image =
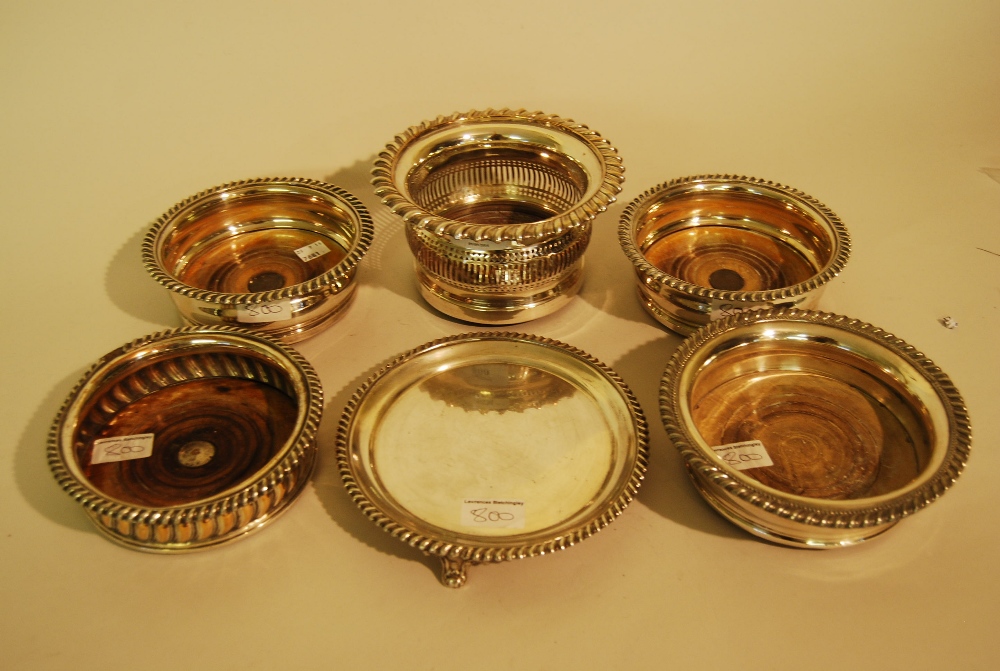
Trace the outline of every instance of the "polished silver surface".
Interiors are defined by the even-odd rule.
[[[535,319],[560,309],[579,291],[583,280],[583,255],[591,237],[591,221],[614,201],[623,181],[623,167],[615,149],[596,132],[571,120],[539,112],[503,109],[458,113],[428,121],[404,131],[380,153],[373,170],[373,185],[385,204],[406,221],[408,242],[414,255],[420,293],[432,307],[452,317],[483,324],[512,324]]]
[[[202,326],[163,331],[129,343],[98,359],[67,398],[49,433],[48,462],[57,482],[82,507],[100,532],[114,541],[137,550],[174,553],[202,549],[241,538],[271,522],[293,502],[308,481],[316,460],[315,439],[323,407],[323,394],[317,374],[300,354],[270,338],[236,328]]]
[[[637,273],[639,301],[656,320],[683,336],[708,323],[747,310],[780,307],[814,308],[825,285],[841,271],[849,258],[850,240],[845,227],[831,209],[795,188],[751,177],[724,175],[703,175],[672,180],[651,189],[631,202],[620,217],[619,241]]]
[[[357,390],[343,412],[337,442],[337,458],[344,484],[354,501],[373,522],[399,539],[442,561],[442,582],[453,588],[465,583],[467,565],[531,557],[563,549],[592,535],[615,519],[631,501],[641,483],[647,465],[647,428],[640,406],[621,378],[594,358],[564,343],[531,335],[503,332],[469,333],[431,342],[394,358]]]
[[[233,325],[279,337],[287,342],[296,342],[322,331],[342,316],[354,297],[356,268],[371,243],[375,230],[366,208],[351,193],[327,183],[301,178],[264,178],[228,183],[199,193],[175,205],[156,222],[143,242],[142,259],[149,274],[168,290],[187,324]]]
[[[841,315],[792,309],[747,312],[706,326],[681,344],[664,373],[660,395],[661,414],[669,437],[684,458],[693,481],[706,500],[726,518],[750,532],[774,542],[803,547],[822,548],[852,545],[872,538],[935,500],[956,481],[969,457],[971,430],[965,404],[949,378],[918,350],[880,328]]]

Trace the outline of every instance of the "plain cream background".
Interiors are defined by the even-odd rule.
[[[981,169],[1000,166],[1000,5],[994,2],[510,2],[0,2],[0,207],[4,329],[0,458],[0,644],[3,667],[15,669],[252,668],[584,669],[739,668],[994,668],[1000,603],[997,479],[1000,270],[1000,185]],[[586,288],[564,311],[518,328],[580,346],[616,369],[636,391],[651,423],[652,467],[638,499],[613,526],[559,555],[472,569],[467,587],[456,593],[438,585],[435,564],[375,528],[354,508],[341,486],[332,455],[337,417],[352,392],[383,359],[436,337],[477,329],[437,316],[417,298],[401,227],[372,195],[367,174],[373,157],[396,132],[436,115],[489,106],[525,107],[565,115],[597,129],[619,148],[628,172],[622,199],[597,220]],[[976,438],[968,472],[942,500],[867,546],[819,554],[756,542],[714,514],[691,487],[659,421],[656,396],[660,372],[679,341],[641,312],[614,230],[623,205],[651,186],[677,176],[714,172],[747,174],[791,184],[824,201],[845,220],[854,240],[854,257],[824,295],[823,308],[875,322],[921,348],[952,376],[968,402]],[[359,298],[344,321],[299,348],[319,369],[328,399],[315,481],[285,517],[252,538],[201,554],[163,558],[121,549],[98,536],[77,506],[56,487],[44,462],[45,436],[62,400],[91,361],[129,339],[180,323],[165,292],[147,278],[139,262],[139,241],[151,222],[176,201],[224,181],[270,175],[324,178],[358,194],[376,218],[378,237],[361,270]],[[959,321],[952,331],[936,322],[947,314]]]

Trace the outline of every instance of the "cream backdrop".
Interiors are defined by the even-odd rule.
[[[1000,167],[1000,4],[988,1],[534,2],[0,2],[0,207],[4,329],[0,461],[0,660],[9,669],[255,668],[582,669],[662,668],[871,669],[994,668],[1000,598],[997,496],[1000,299],[1000,185],[983,169]],[[584,291],[563,311],[517,328],[580,346],[618,371],[638,395],[651,426],[651,467],[637,501],[608,530],[556,555],[470,569],[469,585],[456,592],[438,585],[435,564],[377,529],[355,509],[342,487],[332,456],[337,419],[354,389],[386,358],[429,340],[479,328],[437,316],[418,299],[401,226],[371,193],[368,170],[379,149],[405,127],[444,113],[492,106],[535,108],[588,123],[618,147],[627,170],[622,198],[596,220]],[[951,375],[969,405],[975,437],[968,471],[943,499],[868,545],[840,551],[795,551],[757,541],[714,514],[692,488],[659,420],[656,395],[662,368],[679,341],[646,316],[633,296],[631,269],[616,240],[617,220],[625,203],[661,181],[698,173],[744,173],[793,185],[830,205],[851,231],[855,249],[844,273],[828,286],[821,307],[877,323],[920,348]],[[180,324],[167,295],[144,274],[138,243],[152,221],[175,202],[206,187],[241,178],[286,175],[325,179],[353,192],[372,210],[377,240],[361,266],[359,296],[344,321],[298,347],[319,371],[327,396],[316,478],[286,516],[251,538],[197,555],[160,557],[127,550],[105,541],[51,478],[44,458],[45,436],[62,400],[90,362],[133,337]],[[954,330],[937,323],[947,314],[959,322]]]

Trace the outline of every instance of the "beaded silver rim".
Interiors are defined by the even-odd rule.
[[[368,210],[354,195],[339,187],[317,180],[294,177],[265,177],[226,183],[197,193],[174,205],[157,220],[145,237],[142,244],[142,262],[148,273],[161,285],[178,294],[200,301],[230,305],[255,304],[285,299],[301,298],[322,290],[327,287],[340,285],[348,279],[371,245],[374,235],[374,226]],[[317,191],[340,201],[352,210],[359,220],[359,234],[344,258],[336,266],[308,281],[274,290],[254,293],[230,293],[210,291],[191,286],[179,281],[166,271],[158,259],[156,251],[157,241],[165,228],[169,226],[177,214],[199,201],[230,190],[254,187],[279,186],[284,184],[304,187]]]

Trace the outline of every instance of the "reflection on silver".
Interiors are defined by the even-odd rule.
[[[395,358],[358,389],[344,410],[337,439],[337,462],[346,488],[357,505],[375,524],[410,545],[442,560],[442,581],[453,588],[463,585],[468,565],[525,558],[564,549],[599,531],[622,512],[636,493],[647,466],[647,433],[645,421],[633,395],[613,371],[583,352],[564,343],[531,335],[501,332],[469,333],[428,343]],[[487,502],[517,506],[522,516],[516,525],[483,526],[462,506]]]
[[[224,184],[191,196],[163,214],[146,235],[142,249],[143,263],[152,277],[169,291],[184,321],[189,324],[230,325],[267,334],[294,343],[320,332],[342,317],[355,296],[357,267],[375,235],[371,217],[362,203],[347,191],[323,182],[302,178],[260,178]]]
[[[619,223],[619,242],[635,269],[640,302],[655,319],[680,335],[690,335],[695,329],[730,313],[774,307],[813,308],[826,284],[842,270],[849,258],[850,242],[845,226],[831,209],[797,189],[753,177],[722,175],[702,175],[672,180],[654,187],[632,201],[624,211]]]
[[[554,115],[524,110],[493,109],[454,114],[416,125],[397,135],[376,160],[372,175],[377,196],[406,222],[407,239],[416,261],[418,288],[429,305],[451,317],[482,324],[515,324],[535,319],[560,309],[579,291],[583,280],[583,254],[591,239],[592,220],[615,200],[623,181],[623,166],[616,150],[598,133],[581,124]]]
[[[841,547],[867,541],[938,498],[958,479],[970,454],[971,430],[963,400],[947,376],[920,352],[894,336],[870,324],[831,313],[786,309],[744,313],[703,327],[681,345],[665,371],[660,392],[661,413],[667,432],[687,463],[689,473],[704,498],[727,519],[754,534],[781,544],[812,548]],[[755,440],[769,453],[774,465],[739,470],[718,455],[714,447]]]
[[[555,403],[574,394],[574,387],[559,377],[533,367],[500,362],[455,367],[421,382],[420,388],[436,400],[442,401],[453,407],[460,407],[466,411],[491,412],[503,413],[509,411],[518,412]]]
[[[241,538],[271,522],[295,500],[307,483],[316,460],[315,437],[322,411],[322,389],[317,375],[308,362],[294,350],[270,338],[233,327],[198,326],[164,331],[128,343],[97,360],[66,400],[49,433],[48,461],[56,481],[86,512],[99,531],[117,543],[142,551],[174,553],[203,549]],[[142,459],[95,464],[92,448],[98,438],[155,433],[154,449]]]

